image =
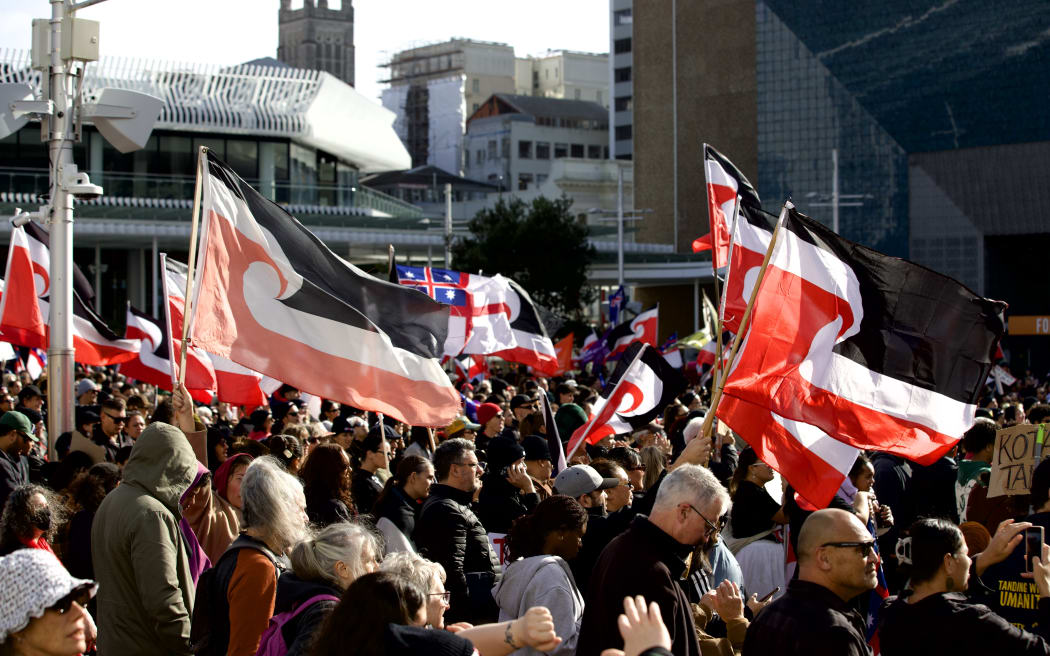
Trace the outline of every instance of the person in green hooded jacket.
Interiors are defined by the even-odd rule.
[[[975,419],[974,425],[963,434],[962,443],[964,451],[970,457],[959,462],[956,490],[959,514],[962,521],[966,521],[967,517],[966,512],[971,492],[977,484],[987,488],[990,471],[996,433],[996,426],[993,420],[979,417]]]

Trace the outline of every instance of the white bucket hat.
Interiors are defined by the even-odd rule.
[[[40,618],[48,608],[77,589],[86,589],[93,595],[97,586],[93,581],[73,578],[53,554],[37,549],[19,549],[0,559],[0,643],[5,642],[10,635],[25,628],[33,618]]]

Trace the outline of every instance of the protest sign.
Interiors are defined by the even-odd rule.
[[[1035,425],[1024,424],[997,430],[989,486],[988,497],[1027,494],[1030,490],[1033,470],[1040,460],[1050,455],[1050,449],[1044,449],[1044,439],[1047,432],[1043,424]]]

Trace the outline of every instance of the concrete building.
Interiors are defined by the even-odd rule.
[[[455,174],[463,172],[462,140],[467,118],[493,93],[512,93],[514,89],[515,61],[513,48],[508,45],[457,38],[446,42],[418,47],[396,53],[385,65],[389,75],[382,81],[391,85],[382,91],[382,105],[397,115],[395,128],[410,153],[413,168],[430,164]]]
[[[561,50],[549,52],[543,56],[520,58],[516,59],[515,78],[515,94],[541,97],[590,101],[606,107],[609,103],[608,55]]]
[[[224,68],[105,57],[87,68],[83,91],[88,97],[100,87],[130,88],[160,97],[166,102],[145,149],[122,155],[85,119],[82,139],[74,148],[74,160],[106,193],[95,201],[75,203],[74,258],[97,288],[97,310],[119,331],[124,321],[126,300],[143,310],[156,312],[156,253],[165,251],[184,262],[188,246],[198,146],[206,145],[261,193],[285,207],[334,250],[360,265],[386,261],[387,244],[393,243],[400,251],[425,253],[428,246],[443,248],[442,234],[427,234],[422,211],[416,206],[358,184],[360,177],[370,172],[409,168],[409,156],[393,129],[394,115],[330,74],[287,67],[239,66]],[[38,122],[31,123],[0,141],[0,215],[13,216],[16,208],[35,209],[48,191],[48,158]],[[33,84],[40,74],[31,69],[29,51],[0,52],[0,82]],[[11,223],[0,222],[0,240],[6,241]]]
[[[633,152],[633,84],[632,79],[633,53],[633,0],[610,0],[610,54],[608,73],[608,86],[612,100],[609,104],[610,118],[610,154],[615,159],[631,159]]]
[[[464,144],[466,177],[499,185],[504,189],[527,190],[531,187],[542,186],[549,177],[552,161],[564,158],[603,160],[607,158],[607,113],[603,107],[592,102],[503,94],[494,94],[468,120]]]
[[[292,10],[290,0],[281,0],[279,15],[279,45],[277,51],[277,60],[297,68],[325,71],[354,87],[355,80],[354,13],[351,0],[341,0],[341,9],[329,9],[327,0],[304,0],[302,7]]]
[[[1050,116],[1045,107],[1050,44],[1046,37],[1050,6],[1037,0],[1008,3],[920,3],[903,0],[875,4],[780,0],[652,0],[634,5],[632,19],[634,143],[638,204],[658,210],[643,225],[638,239],[673,242],[680,253],[707,228],[700,146],[707,141],[725,154],[755,183],[768,210],[775,211],[790,197],[801,211],[831,226],[837,214],[840,234],[884,252],[909,258],[955,278],[986,296],[1007,300],[1014,315],[1050,315],[1045,286],[1045,253],[1050,246],[1050,187],[1041,181],[1050,166]],[[1009,337],[1005,346],[1026,362],[1049,366],[1044,337]]]

